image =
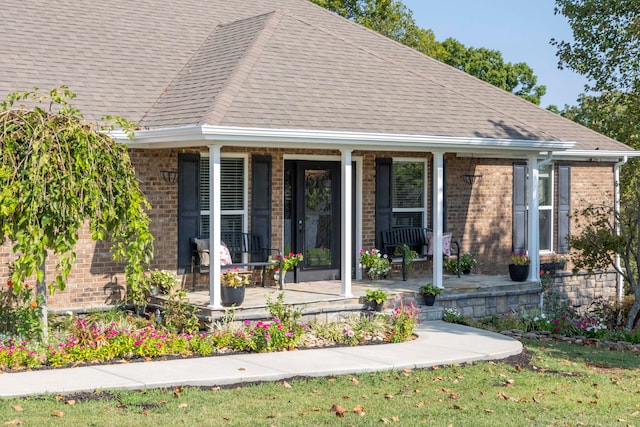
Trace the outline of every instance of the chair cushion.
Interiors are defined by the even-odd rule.
[[[442,246],[442,251],[444,256],[450,256],[451,254],[450,248],[451,244],[452,233],[443,233]],[[431,232],[429,232],[427,237],[428,241],[428,244],[427,255],[433,256],[433,236]]]
[[[201,267],[208,267],[210,263],[210,258],[209,249],[210,251],[209,239],[200,239],[196,238],[194,241],[199,258],[199,262]]]

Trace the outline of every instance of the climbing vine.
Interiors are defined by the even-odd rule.
[[[87,124],[79,111],[69,103],[76,96],[64,86],[42,95],[38,90],[12,93],[0,105],[0,205],[0,244],[10,241],[16,257],[10,266],[10,279],[18,290],[24,285],[26,280],[34,275],[39,282],[44,281],[44,267],[48,252],[56,255],[55,280],[47,285],[52,293],[56,287],[62,290],[76,258],[75,246],[78,241],[80,228],[87,222],[93,239],[109,241],[114,260],[125,263],[125,273],[130,295],[134,299],[140,297],[145,267],[153,255],[153,237],[150,232],[147,211],[150,206],[140,189],[125,145],[115,143],[107,134],[98,131],[93,124]],[[125,121],[118,118],[117,124],[122,125]],[[18,106],[21,102],[34,107]]]

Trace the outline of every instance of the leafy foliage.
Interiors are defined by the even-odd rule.
[[[591,273],[611,268],[615,269],[625,279],[635,296],[635,300],[627,316],[625,327],[631,330],[640,311],[640,201],[640,196],[638,192],[629,191],[622,194],[620,211],[616,212],[614,208],[609,206],[593,205],[575,213],[573,219],[577,222],[579,233],[569,236],[569,242],[573,250],[572,257],[575,272],[583,268]],[[621,256],[622,266],[617,266],[615,258],[616,254]]]
[[[552,40],[552,44],[558,48],[557,53],[560,67],[566,66],[593,81],[592,89],[597,92],[607,92],[618,91],[636,94],[640,88],[639,72],[640,44],[640,8],[636,0],[556,0],[555,13],[565,15],[573,32],[573,42]]]
[[[66,279],[76,258],[74,248],[79,239],[78,232],[87,220],[93,240],[109,240],[114,260],[125,262],[126,279],[133,300],[141,298],[140,285],[144,283],[144,265],[151,260],[153,249],[153,238],[149,230],[149,219],[145,211],[150,207],[140,189],[125,146],[115,143],[108,135],[96,131],[93,126],[83,123],[82,114],[68,102],[76,96],[64,86],[43,95],[37,91],[10,94],[7,101],[1,103],[0,128],[2,132],[0,166],[0,245],[11,240],[13,252],[18,255],[12,264],[11,280],[16,288],[22,287],[26,279],[34,275],[40,283],[44,278],[43,266],[49,250],[57,256],[58,262],[55,268],[55,282],[59,289],[64,289]],[[34,104],[33,109],[15,108],[18,102]],[[46,101],[48,108],[42,106]]]

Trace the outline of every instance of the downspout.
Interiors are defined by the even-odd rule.
[[[618,237],[620,234],[620,223],[619,219],[620,207],[620,167],[626,164],[628,160],[627,156],[624,156],[622,160],[614,164],[614,212],[616,220],[615,221],[615,232]],[[617,282],[616,286],[618,302],[622,302],[623,298],[623,278],[621,274],[617,272]],[[615,267],[619,272],[621,269],[621,262],[620,255],[616,253],[615,260]]]

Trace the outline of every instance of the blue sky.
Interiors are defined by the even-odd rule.
[[[554,15],[554,0],[401,0],[412,12],[417,24],[421,27],[433,30],[438,41],[453,37],[467,46],[482,47],[500,51],[506,62],[526,62],[538,77],[538,83],[547,86],[547,94],[542,98],[541,106],[546,107],[552,103],[562,108],[566,104],[575,105],[578,95],[584,92],[585,78],[567,69],[559,70],[557,66],[556,49],[549,44],[550,39],[572,40],[572,33],[564,15]]]

